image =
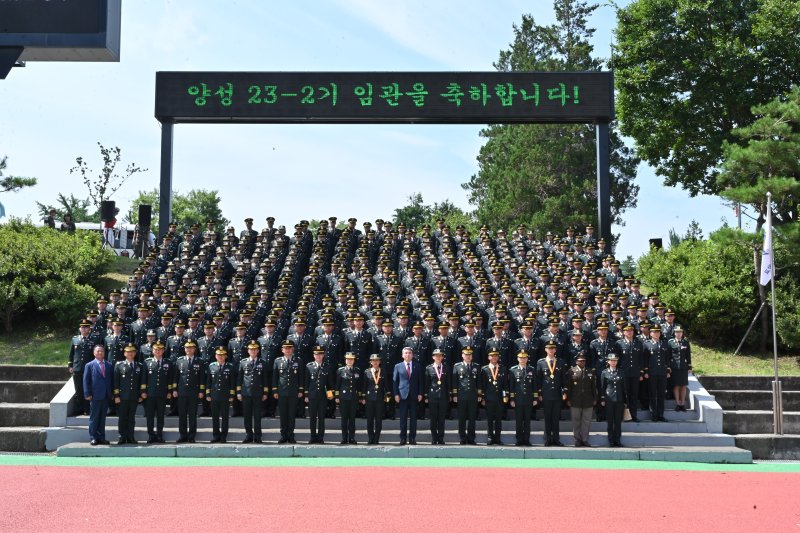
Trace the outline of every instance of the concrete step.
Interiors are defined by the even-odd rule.
[[[0,402],[13,403],[33,403],[50,402],[64,385],[65,381],[0,381]]]
[[[59,381],[63,384],[70,376],[66,364],[62,366],[40,365],[0,365],[0,381]]]
[[[772,404],[773,396],[771,391],[755,390],[709,390],[723,409],[731,411],[742,410],[772,410]],[[800,391],[783,391],[782,398],[784,411],[800,411]]]
[[[0,427],[0,451],[13,452],[46,452],[45,446],[47,434],[45,429],[40,427]]]
[[[0,427],[27,426],[40,426],[45,427],[49,425],[49,403],[0,403]]]
[[[706,424],[695,419],[681,419],[676,417],[689,413],[667,413],[666,416],[670,422],[653,422],[642,419],[637,423],[629,422],[623,424],[623,431],[634,433],[661,432],[706,433]],[[88,427],[89,420],[88,416],[77,416],[66,419],[69,427]],[[278,418],[266,417],[262,419],[262,429],[270,428],[277,429],[281,426]],[[385,430],[399,430],[400,421],[387,419],[383,421],[382,425]],[[212,427],[212,421],[210,417],[199,416],[196,427],[206,429]],[[242,429],[244,425],[243,417],[231,417],[228,427]],[[310,419],[306,418],[298,418],[295,425],[297,429],[309,430],[310,426]],[[165,428],[177,428],[179,419],[175,416],[166,416],[165,421]],[[591,431],[606,431],[607,426],[606,422],[593,421],[591,425]],[[456,432],[458,428],[458,420],[445,420],[445,430]],[[339,418],[325,420],[326,428],[339,428],[341,423]],[[418,420],[418,431],[429,431],[430,420]],[[560,430],[564,432],[572,432],[571,422],[563,419],[560,423]],[[532,431],[543,431],[545,422],[539,421],[531,421]],[[136,426],[140,428],[146,428],[146,418],[140,413],[136,418]],[[107,427],[117,427],[119,419],[115,416],[109,416],[106,421]],[[486,431],[487,423],[485,419],[476,422],[476,431]],[[356,419],[356,429],[366,430],[366,419]],[[515,422],[512,415],[510,420],[503,420],[503,427],[515,428]]]
[[[771,391],[774,377],[770,376],[703,376],[698,379],[706,390],[760,390]],[[788,376],[780,378],[783,391],[800,391],[800,376]]]
[[[680,432],[675,428],[668,428],[662,423],[660,432],[627,431],[627,424],[623,429],[623,442],[636,447],[651,446],[734,446],[734,438],[728,435],[692,432]],[[280,438],[280,427],[262,427],[262,438],[268,442],[277,442]],[[606,428],[598,429],[592,428],[589,443],[603,445],[607,443]],[[340,424],[331,425],[326,424],[326,438],[330,443],[339,442],[341,435]],[[383,428],[381,435],[382,441],[393,443],[399,442],[400,430],[395,428]],[[229,428],[228,438],[230,442],[241,442],[247,434],[243,428]],[[515,429],[513,424],[504,424],[502,434],[506,444],[515,443]],[[203,442],[209,442],[213,436],[211,427],[198,428],[196,439]],[[180,437],[176,426],[164,427],[164,436],[165,440],[174,442]],[[298,442],[307,442],[310,437],[310,429],[297,427],[294,432]],[[560,432],[562,442],[569,445],[574,443],[571,428],[563,427]],[[119,437],[116,425],[107,424],[106,433],[108,440],[115,442]],[[543,444],[543,428],[532,429],[532,443]],[[445,442],[456,443],[460,440],[456,430],[445,430]],[[417,437],[419,442],[430,442],[430,430],[418,428]],[[137,426],[135,433],[136,439],[145,442],[148,437],[145,427]],[[356,440],[363,443],[368,439],[366,429],[362,427],[356,429]],[[476,438],[479,443],[486,443],[486,429],[476,430]],[[88,431],[84,431],[83,439],[88,441]]]
[[[728,434],[736,435],[741,434],[765,434],[773,431],[773,412],[770,410],[749,410],[727,411],[723,411],[723,431]],[[783,432],[789,434],[800,434],[800,412],[790,412],[784,411],[783,416]]]
[[[736,446],[743,449],[749,450],[753,455],[753,459],[764,460],[800,460],[800,435],[750,434],[752,435],[737,435],[735,438]]]
[[[435,446],[421,444],[417,446],[315,445],[273,445],[211,444],[91,446],[87,443],[71,443],[58,448],[58,457],[163,457],[220,458],[262,457],[271,458],[308,457],[391,458],[531,459],[629,460],[702,462],[707,463],[752,463],[751,452],[730,446],[715,447],[603,448],[487,446]]]

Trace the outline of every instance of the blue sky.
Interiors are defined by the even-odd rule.
[[[498,55],[513,39],[512,26],[528,12],[542,25],[554,21],[551,3],[545,0],[445,1],[312,0],[295,2],[259,1],[136,0],[123,2],[121,61],[117,63],[30,63],[0,82],[0,154],[9,156],[9,174],[38,177],[37,187],[0,197],[8,216],[36,215],[35,201],[54,203],[58,192],[86,197],[85,185],[69,171],[77,156],[85,156],[94,170],[101,167],[96,142],[122,148],[123,160],[150,169],[127,182],[113,198],[124,211],[139,192],[159,186],[160,128],[153,115],[156,70],[351,70],[490,71]],[[391,217],[411,193],[421,192],[427,204],[448,199],[464,209],[471,209],[461,184],[477,171],[476,159],[481,143],[476,126],[407,125],[177,125],[175,131],[173,188],[184,191],[195,188],[220,189],[223,212],[240,229],[243,219],[253,215],[259,228],[270,214],[281,224],[291,225],[301,219],[356,216],[360,221]],[[664,187],[649,167],[641,165],[637,180],[641,187],[638,207],[624,214],[625,226],[611,229],[622,234],[616,255],[639,257],[647,248],[647,238],[666,237],[671,227],[683,234],[692,219],[697,219],[706,235],[721,225],[723,217],[734,225],[733,213],[715,197],[690,198],[683,190]],[[611,7],[601,7],[590,22],[598,29],[594,39],[597,54],[608,57],[615,19]]]

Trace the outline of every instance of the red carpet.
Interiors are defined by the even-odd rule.
[[[70,467],[9,466],[0,468],[0,531],[175,531],[363,531],[399,532],[430,531],[635,531],[718,530],[737,531],[798,530],[800,519],[800,475],[776,473],[741,473],[629,470],[426,468],[368,467],[343,468],[253,467],[88,468]]]

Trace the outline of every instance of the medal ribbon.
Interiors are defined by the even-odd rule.
[[[496,384],[497,378],[497,376],[499,372],[499,364],[498,366],[494,368],[490,367],[490,371],[492,375],[493,380]]]
[[[437,377],[438,380],[441,381],[442,374],[443,370],[441,367],[441,365],[435,365],[435,370]]]
[[[373,368],[372,370],[373,380],[377,388],[378,386],[381,374],[381,370],[379,368],[377,371],[377,375],[375,369]]]
[[[546,359],[547,364],[550,371],[551,378],[554,374],[554,373],[556,366],[557,361],[554,357],[553,362],[553,364],[551,365],[549,360]]]

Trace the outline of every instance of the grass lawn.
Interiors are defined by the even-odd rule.
[[[95,289],[102,294],[107,297],[110,291],[115,289],[119,290],[128,283],[128,279],[139,264],[139,260],[120,256],[116,256],[109,272],[100,278],[94,285]]]
[[[0,364],[26,364],[49,365],[61,365],[66,366],[69,353],[71,337],[77,333],[77,327],[73,328],[74,332],[70,328],[60,329],[53,329],[30,321],[26,323],[18,323],[12,333],[0,332]]]
[[[774,361],[772,353],[766,354],[758,354],[748,350],[744,350],[734,357],[734,349],[710,347],[693,341],[692,348],[693,373],[700,375],[774,375]],[[789,354],[779,354],[778,363],[779,376],[800,376],[800,353],[794,352]]]

